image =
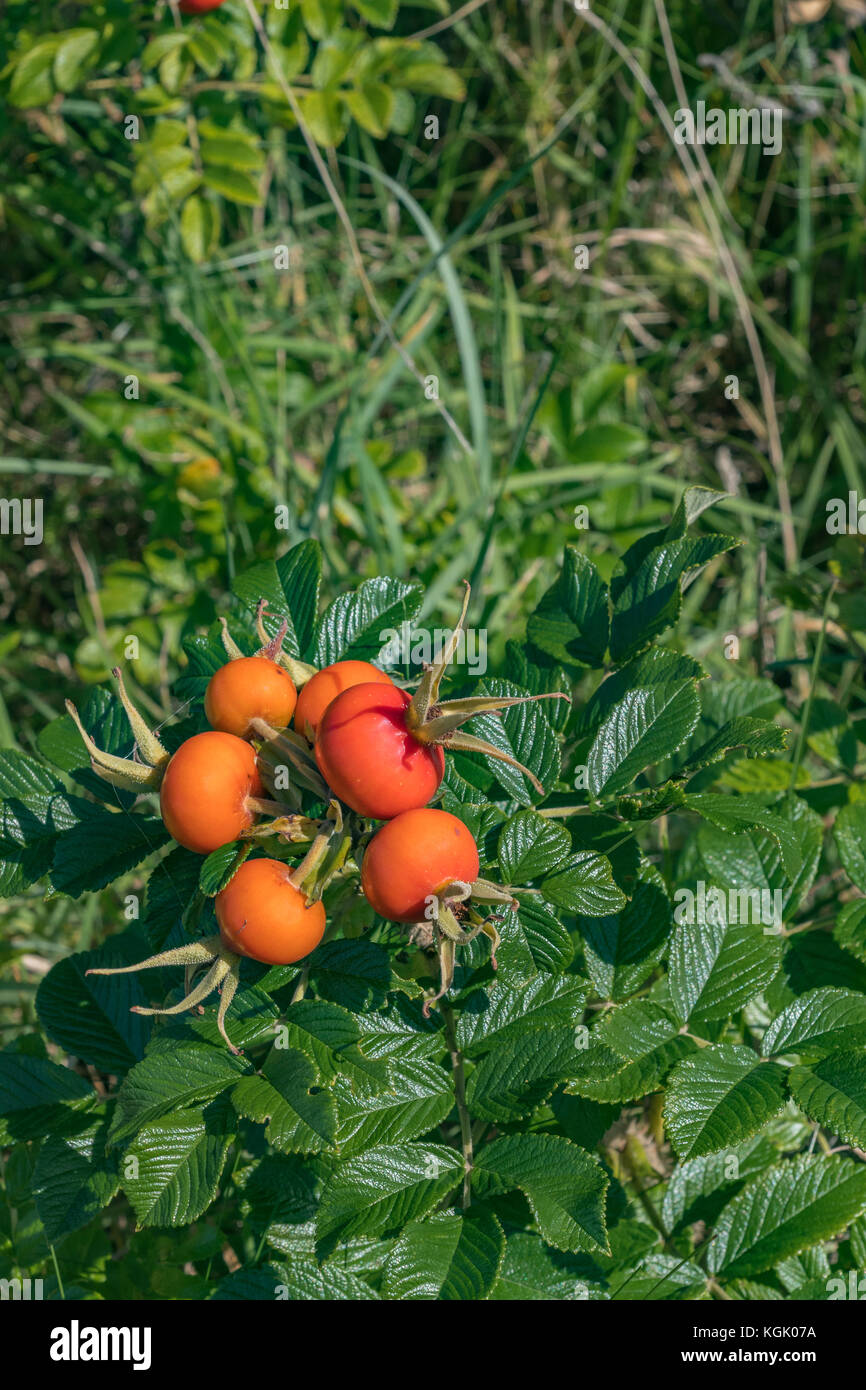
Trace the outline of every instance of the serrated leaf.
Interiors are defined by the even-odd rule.
[[[260,1074],[245,1077],[232,1089],[231,1100],[239,1115],[267,1125],[267,1137],[270,1144],[281,1152],[316,1153],[333,1144],[336,1132],[336,1112],[333,1095],[319,1088],[320,1077],[315,1065],[303,1052],[275,1047],[270,1050]]]
[[[174,1040],[166,1039],[165,1043],[152,1043],[145,1057],[128,1072],[118,1093],[109,1139],[116,1144],[171,1112],[200,1107],[234,1085],[250,1066],[249,1062],[225,1049],[191,1041],[180,1045]]]
[[[388,954],[380,945],[364,939],[328,941],[318,948],[312,961],[311,976],[320,995],[354,1012],[380,1006],[393,982]]]
[[[384,1265],[382,1291],[384,1297],[393,1300],[417,1300],[474,1301],[486,1299],[496,1281],[505,1249],[505,1238],[500,1224],[492,1214],[482,1210],[474,1213],[471,1209],[463,1214],[448,1212],[436,1213],[426,1220],[408,1222],[391,1250]]]
[[[667,1229],[672,1230],[682,1222],[701,1217],[707,1209],[707,1199],[711,1199],[718,1206],[723,1205],[735,1187],[766,1168],[778,1158],[777,1150],[764,1138],[759,1136],[721,1152],[687,1160],[678,1164],[670,1175],[662,1206],[662,1219]]]
[[[763,1036],[762,1050],[766,1056],[794,1053],[818,1057],[844,1048],[857,1047],[866,1042],[866,995],[842,988],[822,987],[808,991],[794,999],[770,1024]]]
[[[541,885],[541,892],[545,900],[578,916],[587,915],[602,917],[618,912],[626,903],[626,896],[614,881],[610,861],[603,855],[587,850],[579,850],[571,855],[568,863],[562,870],[546,878]]]
[[[92,1085],[75,1071],[44,1058],[10,1051],[0,1052],[0,1142],[6,1145],[38,1138],[50,1133],[62,1132],[68,1123],[76,1120],[81,1110],[89,1108],[96,1098]]]
[[[33,1188],[37,1211],[48,1242],[53,1243],[86,1225],[106,1208],[119,1187],[119,1181],[115,1159],[105,1154],[106,1126],[103,1118],[86,1131],[63,1137],[50,1137],[42,1143],[33,1176]]]
[[[199,1110],[181,1110],[153,1124],[142,1127],[123,1155],[123,1187],[135,1211],[138,1226],[186,1227],[200,1216],[214,1200],[233,1134],[226,1130],[223,1116]]]
[[[853,955],[860,962],[866,964],[866,899],[857,899],[843,905],[833,929],[833,936],[838,944]]]
[[[249,843],[230,842],[207,855],[201,863],[198,885],[202,893],[209,897],[213,897],[229,883],[254,847]]]
[[[566,828],[528,808],[512,817],[502,829],[498,843],[498,857],[500,869],[505,882],[510,885],[526,884],[541,874],[548,873],[568,858],[571,848],[571,838]]]
[[[678,921],[669,953],[669,981],[671,1002],[682,1021],[698,1024],[725,1019],[746,1005],[768,985],[778,972],[782,953],[782,942],[777,934],[767,934],[761,925],[720,921],[707,912],[705,921]]]
[[[51,882],[54,889],[75,898],[86,892],[99,890],[135,867],[168,842],[170,836],[161,820],[128,812],[113,813],[94,807],[91,814],[57,838],[51,872]]]
[[[644,864],[631,897],[617,913],[601,917],[581,915],[578,925],[585,944],[586,967],[596,989],[603,998],[618,1002],[624,1000],[647,979],[663,955],[672,926],[672,910],[662,877],[652,866]]]
[[[866,893],[866,805],[862,802],[853,802],[842,807],[837,816],[834,825],[834,834],[841,861],[849,877],[862,893]]]
[[[571,1075],[576,1043],[573,1029],[544,1028],[529,1036],[525,1035],[502,1042],[483,1056],[469,1078],[467,1089],[467,1105],[472,1116],[492,1122],[508,1122],[530,1113],[549,1096],[558,1082]]]
[[[497,926],[501,936],[501,943],[497,956],[500,968],[507,974],[532,975],[539,971],[558,974],[567,969],[574,955],[574,949],[569,932],[548,907],[536,900],[518,898],[520,908],[501,910]]]
[[[587,755],[588,790],[594,798],[621,792],[645,769],[670,757],[693,733],[700,717],[700,705],[696,685],[690,680],[630,690],[611,710],[599,728]]]
[[[567,1088],[568,1092],[599,1101],[622,1103],[639,1098],[657,1089],[672,1066],[695,1048],[694,1042],[682,1034],[679,1023],[661,1006],[651,1001],[635,1000],[609,1012],[583,1039],[584,1045],[575,1054],[576,1059]]]
[[[786,872],[779,841],[776,836],[759,829],[732,834],[710,825],[702,825],[696,839],[709,881],[725,890],[728,916],[734,908],[738,918],[778,926],[793,917],[812,884],[819,864],[823,839],[823,827],[820,817],[802,802],[794,801],[792,810],[784,815],[798,846],[797,867],[793,877]]]
[[[418,614],[424,591],[418,586],[391,579],[377,578],[364,581],[357,589],[339,596],[322,614],[316,633],[314,663],[320,667],[345,659],[373,660],[388,640],[388,629],[399,629],[403,621],[409,621]]]
[[[599,667],[603,664],[609,637],[609,601],[607,589],[594,565],[573,546],[565,546],[562,569],[556,582],[542,598],[527,624],[527,638],[537,648],[564,663]]]
[[[123,1075],[143,1054],[151,1025],[146,1019],[130,1012],[132,1005],[148,1003],[142,982],[133,974],[115,978],[85,976],[89,968],[130,965],[142,957],[141,940],[135,933],[120,937],[111,938],[97,951],[79,953],[58,961],[41,982],[36,997],[36,1010],[44,1030],[63,1049],[105,1072]]]
[[[382,1079],[353,1079],[345,1075],[337,1075],[333,1090],[339,1118],[336,1143],[342,1154],[350,1155],[384,1142],[397,1143],[418,1138],[443,1122],[454,1106],[454,1091],[452,1077],[439,1062],[422,1057],[412,1060],[404,1059],[391,1065]]]
[[[507,708],[500,713],[476,716],[466,727],[472,734],[483,739],[529,768],[547,789],[558,780],[560,769],[560,746],[557,737],[538,704],[528,703]],[[523,805],[528,805],[539,796],[520,772],[497,759],[487,757],[482,760],[511,798]],[[508,698],[527,696],[529,692],[505,680],[488,677],[477,685],[472,694]]]
[[[498,981],[485,988],[473,992],[463,1009],[457,1023],[457,1038],[460,1049],[471,1056],[477,1056],[493,1047],[509,1041],[536,1035],[539,1029],[555,1028],[576,1029],[580,1022],[587,997],[586,984],[576,978],[538,975],[518,985]]]
[[[457,1186],[463,1171],[463,1159],[457,1151],[439,1144],[407,1143],[378,1146],[339,1164],[326,1182],[317,1215],[317,1236],[326,1248],[353,1235],[373,1235],[402,1228],[408,1221],[426,1214]]]
[[[684,1059],[675,1066],[667,1081],[664,1116],[666,1129],[675,1150],[681,1160],[700,1156],[734,1146],[749,1138],[785,1105],[784,1070],[776,1064],[762,1060],[751,1048],[732,1045],[719,1045],[703,1049],[695,1056]]]
[[[751,716],[740,716],[728,721],[693,752],[688,755],[685,765],[676,772],[677,777],[689,776],[699,770],[720,760],[732,749],[743,749],[747,758],[764,758],[786,749],[787,731],[768,720]]]
[[[839,1232],[866,1209],[866,1167],[843,1156],[802,1155],[774,1166],[749,1183],[723,1210],[708,1250],[708,1268],[713,1275],[742,1276],[755,1275]]]
[[[541,1300],[546,1301],[581,1301],[606,1297],[598,1269],[588,1257],[566,1255],[549,1247],[536,1232],[509,1232],[505,1255],[498,1280],[490,1296],[492,1300],[515,1301]]]
[[[604,1213],[604,1201],[609,1179],[597,1159],[562,1137],[537,1134],[505,1136],[494,1140],[476,1157],[472,1181],[481,1180],[482,1190],[506,1192],[518,1189],[526,1196],[543,1239],[558,1249],[574,1253],[579,1251],[609,1253]]]
[[[770,834],[778,841],[785,870],[791,880],[795,882],[801,865],[801,850],[797,835],[792,824],[781,815],[775,813],[753,797],[728,795],[713,793],[686,793],[686,805],[721,830],[736,834],[757,829]]]
[[[804,1113],[830,1133],[861,1149],[866,1147],[866,1059],[859,1053],[837,1051],[811,1067],[797,1065],[790,1070],[788,1078],[792,1096]]]

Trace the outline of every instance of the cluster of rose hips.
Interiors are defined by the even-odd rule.
[[[168,831],[179,845],[203,855],[238,844],[228,883],[214,897],[219,934],[151,957],[137,966],[88,973],[112,974],[151,967],[184,964],[189,982],[194,971],[207,965],[205,977],[173,1009],[136,1009],[141,1013],[176,1013],[199,1004],[215,987],[220,987],[219,1028],[228,1045],[225,1016],[237,986],[241,956],[274,966],[301,962],[321,941],[327,924],[321,893],[351,855],[361,866],[361,889],[377,914],[396,923],[427,924],[440,956],[440,998],[452,982],[456,946],[484,931],[498,945],[495,917],[482,917],[471,901],[512,903],[511,895],[479,877],[479,855],[472,834],[457,817],[428,805],[443,780],[446,748],[483,753],[515,765],[538,787],[535,776],[508,754],[460,729],[472,716],[547,696],[503,698],[485,697],[439,701],[440,682],[457,644],[469,599],[468,584],[461,619],[439,662],[426,668],[413,695],[396,685],[389,675],[365,661],[344,660],[318,670],[288,656],[282,649],[286,623],[270,642],[264,628],[265,601],[259,605],[257,628],[263,645],[255,656],[244,656],[222,624],[228,661],[210,679],[203,704],[211,730],[189,737],[171,757],[130,701],[118,669],[114,672],[136,742],[137,759],[121,759],[98,750],[68,702],[97,774],[116,785],[139,791],[159,791],[161,815]],[[297,868],[276,858],[246,857],[268,835],[311,844]],[[329,805],[328,818],[316,822],[301,812],[303,790]],[[371,834],[370,822],[386,822]]]

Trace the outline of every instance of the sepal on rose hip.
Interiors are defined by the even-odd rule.
[[[183,965],[186,967],[186,986],[188,991],[180,1002],[172,1007],[158,1009],[135,1005],[130,1011],[137,1014],[151,1016],[176,1015],[197,1007],[216,988],[220,988],[220,1001],[217,1018],[219,1032],[232,1053],[238,1054],[240,1050],[231,1041],[226,1031],[225,1022],[228,1009],[237,988],[239,977],[240,957],[224,948],[219,934],[183,946],[159,953],[135,965],[110,968],[92,968],[86,971],[87,975],[111,975],[133,973],[145,969]],[[190,975],[206,963],[210,967],[198,985],[189,989]]]
[[[159,790],[170,756],[156,734],[152,732],[128,696],[120,669],[115,667],[112,673],[117,681],[120,701],[127,716],[135,743],[144,761],[120,757],[99,749],[85,728],[75,705],[67,699],[65,703],[66,709],[76,726],[90,758],[92,770],[104,780],[121,789],[141,792]]]
[[[437,662],[427,666],[406,711],[406,726],[417,741],[423,744],[438,744],[450,750],[482,754],[508,764],[526,776],[538,793],[543,794],[545,789],[535,774],[511,755],[480,738],[460,731],[463,724],[482,713],[498,713],[507,708],[544,699],[570,699],[564,692],[552,692],[526,696],[510,697],[481,696],[440,701],[439,694],[442,678],[455,653],[467,612],[471,591],[468,581],[464,581],[465,595],[459,619]]]

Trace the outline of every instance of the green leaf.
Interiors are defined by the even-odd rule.
[[[61,40],[54,59],[53,70],[54,83],[58,90],[65,93],[72,92],[95,65],[97,52],[100,44],[100,36],[97,30],[90,29],[78,29],[61,36]]]
[[[201,141],[200,153],[205,166],[215,165],[230,169],[256,174],[264,167],[264,156],[255,138],[234,129],[225,133],[210,135]]]
[[[270,1051],[260,1074],[245,1077],[232,1089],[231,1100],[238,1114],[262,1124],[267,1122],[267,1137],[270,1144],[281,1152],[316,1153],[333,1144],[336,1131],[336,1113],[333,1095],[329,1092],[318,1089],[321,1078],[315,1065],[304,1053],[274,1046]]]
[[[866,893],[866,803],[855,802],[843,806],[837,815],[834,826],[834,834],[840,858],[849,877],[862,893]]]
[[[782,941],[777,934],[766,935],[763,926],[746,923],[729,923],[715,918],[709,911],[703,921],[678,921],[669,953],[669,981],[671,1002],[682,1021],[697,1024],[723,1020],[742,1008],[764,989],[778,972],[782,953]]]
[[[205,857],[200,863],[198,886],[204,895],[212,898],[228,884],[251,852],[253,847],[251,843],[241,843],[236,841],[222,846]]]
[[[784,1069],[773,1063],[764,1061],[750,1048],[733,1044],[701,1049],[697,1055],[680,1061],[668,1077],[665,1104],[665,1127],[675,1150],[681,1159],[697,1157],[731,1147],[750,1137],[785,1105]]]
[[[412,62],[411,65],[401,64],[395,78],[401,87],[406,87],[409,91],[427,93],[455,101],[462,101],[466,94],[465,83],[458,72],[437,62]]]
[[[141,66],[144,71],[149,71],[157,67],[167,55],[184,47],[190,42],[190,30],[175,30],[158,35],[147,43],[141,56]]]
[[[866,899],[857,899],[843,905],[833,929],[833,936],[838,944],[853,955],[860,962],[866,964]]]
[[[398,0],[351,0],[352,6],[370,23],[382,28],[391,29],[398,11]]]
[[[402,623],[415,617],[420,609],[424,591],[418,586],[407,584],[397,580],[377,578],[364,581],[357,589],[341,595],[328,607],[321,617],[316,634],[314,664],[320,667],[345,659],[374,660],[387,642],[389,629],[399,629]]]
[[[687,809],[695,811],[721,830],[736,834],[758,829],[770,834],[778,841],[785,870],[791,880],[795,882],[802,865],[802,851],[798,835],[791,821],[770,810],[761,802],[752,797],[727,795],[712,793],[687,793],[686,800]]]
[[[574,914],[604,917],[618,912],[626,903],[626,896],[614,881],[610,861],[603,855],[587,850],[579,850],[572,854],[566,868],[542,881],[541,891],[545,900]]]
[[[509,1301],[574,1301],[605,1297],[597,1268],[584,1256],[567,1256],[551,1248],[534,1232],[515,1231],[508,1234],[505,1256],[498,1280],[491,1295],[491,1299]]]
[[[142,923],[154,952],[163,949],[173,931],[181,929],[185,913],[193,896],[197,893],[202,865],[202,856],[178,846],[159,862],[148,879]]]
[[[688,1160],[676,1166],[670,1176],[662,1205],[662,1219],[667,1229],[672,1230],[682,1222],[688,1223],[704,1214],[708,1209],[707,1198],[720,1205],[730,1197],[736,1187],[767,1167],[778,1158],[777,1152],[765,1138],[759,1136],[720,1152]]]
[[[791,1094],[804,1113],[830,1133],[861,1149],[866,1147],[866,1059],[860,1053],[836,1052],[811,1067],[799,1065],[791,1068],[788,1077]]]
[[[17,1142],[35,1139],[54,1132],[61,1131],[96,1099],[92,1084],[76,1072],[42,1057],[8,1051],[0,1052],[0,1143],[9,1146]]]
[[[779,841],[775,835],[759,829],[732,834],[710,825],[701,826],[697,839],[700,855],[710,881],[724,890],[729,919],[735,909],[738,919],[749,918],[766,926],[779,925],[793,917],[812,884],[820,860],[823,838],[823,826],[820,818],[802,802],[794,801],[792,810],[784,815],[798,847],[797,866],[793,877],[786,873]]]
[[[676,622],[681,608],[681,582],[685,574],[703,567],[711,559],[741,543],[736,538],[718,534],[708,534],[694,538],[686,536],[666,541],[645,552],[640,562],[612,592],[614,600],[611,622],[610,652],[615,662],[621,664],[649,645],[653,638]],[[621,566],[625,568],[628,559],[624,556]]]
[[[650,864],[643,864],[632,895],[619,912],[603,917],[580,915],[579,928],[585,944],[586,967],[596,989],[603,998],[618,1002],[624,1000],[647,979],[663,955],[672,925],[672,911],[662,876]]]
[[[295,1301],[376,1301],[379,1297],[368,1284],[349,1270],[341,1268],[333,1263],[319,1265],[312,1255],[293,1254],[286,1257],[278,1266],[279,1284],[272,1294],[266,1296]]]
[[[105,1120],[101,1119],[88,1130],[66,1137],[49,1137],[41,1146],[33,1177],[33,1189],[37,1210],[44,1229],[46,1240],[53,1243],[86,1225],[106,1208],[119,1187],[115,1161],[105,1156],[106,1130]]]
[[[413,1060],[402,1059],[390,1067],[384,1081],[355,1081],[344,1075],[337,1075],[333,1090],[339,1118],[336,1141],[341,1153],[347,1156],[385,1142],[396,1143],[416,1139],[444,1121],[454,1106],[453,1082],[449,1071],[432,1059],[420,1057]]]
[[[750,716],[740,716],[728,721],[705,742],[687,757],[686,764],[676,772],[677,777],[690,776],[695,772],[720,760],[732,749],[743,749],[747,758],[765,758],[786,748],[787,731],[768,720]]]
[[[41,982],[36,997],[36,1010],[45,1032],[64,1050],[107,1073],[124,1074],[143,1054],[150,1028],[149,1020],[130,1012],[133,1006],[148,1003],[142,982],[134,975],[123,975],[116,978],[86,976],[87,969],[130,965],[142,957],[141,940],[136,933],[110,939],[97,951],[77,953],[57,962]]]
[[[55,93],[52,78],[52,68],[55,54],[61,40],[60,36],[53,36],[38,42],[19,58],[15,65],[9,92],[10,105],[19,108],[46,106]]]
[[[179,1111],[139,1130],[123,1157],[123,1186],[136,1214],[138,1226],[187,1226],[201,1216],[217,1195],[219,1182],[233,1135],[225,1130],[223,1116],[196,1109]]]
[[[484,1055],[470,1076],[467,1088],[467,1105],[472,1116],[492,1122],[508,1122],[528,1114],[549,1097],[558,1082],[570,1076],[573,1069],[576,1041],[574,1029],[541,1029],[530,1039],[525,1035],[499,1044]]]
[[[463,1159],[456,1150],[439,1144],[405,1143],[378,1146],[339,1164],[326,1182],[317,1215],[316,1227],[319,1240],[327,1248],[354,1235],[373,1235],[401,1228],[409,1221],[426,1214],[457,1186],[463,1171]]]
[[[695,1043],[680,1032],[680,1023],[659,1005],[651,1001],[633,1000],[618,1008],[610,1010],[596,1026],[582,1038],[586,1046],[576,1053],[567,1092],[598,1101],[622,1103],[640,1098],[657,1089],[671,1067],[685,1055],[695,1050]]]
[[[772,1267],[779,1262],[839,1233],[866,1209],[866,1166],[840,1155],[800,1156],[777,1164],[752,1181],[723,1209],[708,1251],[708,1268],[712,1274],[729,1277],[754,1275]]]
[[[50,881],[55,891],[65,893],[74,898],[80,897],[82,893],[101,889],[139,864],[167,843],[170,837],[161,820],[128,812],[112,813],[93,806],[92,812],[57,839]]]
[[[342,93],[329,90],[318,91],[312,90],[298,94],[298,100],[303,119],[317,144],[327,147],[335,147],[343,140],[348,124],[348,111]]]
[[[506,1136],[496,1139],[477,1156],[473,1170],[473,1181],[480,1184],[483,1192],[506,1192],[518,1189],[526,1196],[542,1236],[551,1245],[563,1251],[609,1253],[604,1214],[604,1201],[609,1180],[598,1159],[561,1137],[537,1134]]]
[[[483,739],[529,768],[546,788],[552,787],[560,775],[560,749],[557,737],[539,705],[528,703],[507,708],[500,714],[486,714],[475,717],[467,726],[471,733]],[[485,757],[486,765],[512,799],[525,805],[538,798],[536,793],[520,772],[497,759]],[[503,698],[522,697],[531,693],[505,680],[488,678],[478,683],[474,694]]]
[[[496,1281],[505,1251],[505,1238],[498,1220],[489,1212],[470,1210],[463,1214],[448,1212],[437,1213],[423,1221],[411,1221],[404,1228],[388,1255],[383,1272],[382,1292],[384,1297],[393,1300],[477,1301],[486,1299]]]
[[[646,450],[647,444],[646,433],[635,426],[620,422],[596,424],[579,432],[568,444],[567,456],[570,463],[615,463],[624,461]]]
[[[392,986],[392,976],[388,953],[380,946],[366,939],[328,941],[318,948],[312,961],[311,976],[319,995],[354,1012],[377,1007],[383,1003],[386,993]]]
[[[250,1067],[249,1062],[225,1049],[191,1041],[178,1045],[176,1040],[151,1043],[146,1056],[129,1071],[119,1091],[110,1134],[111,1143],[119,1142],[174,1111],[198,1108],[232,1086]]]
[[[394,110],[394,92],[382,82],[368,82],[359,87],[350,89],[342,94],[350,112],[361,127],[376,138],[385,138],[390,127]]]
[[[819,1056],[845,1048],[860,1047],[866,1040],[866,995],[842,988],[822,987],[808,991],[794,999],[770,1024],[763,1035],[762,1049],[766,1056],[794,1053],[807,1056]]]
[[[609,600],[607,587],[601,579],[594,565],[573,546],[565,546],[562,569],[556,582],[544,595],[527,623],[527,638],[537,648],[564,663],[599,667],[603,665],[609,638]]]
[[[506,883],[510,885],[528,883],[537,876],[548,873],[568,857],[571,849],[571,838],[565,827],[528,809],[520,812],[509,820],[500,834],[498,844],[498,857],[500,869]]]
[[[200,264],[207,260],[217,244],[219,233],[219,218],[216,206],[213,202],[194,194],[184,203],[180,221],[180,234],[184,250],[193,263]]]
[[[247,206],[259,206],[261,199],[259,183],[246,171],[212,164],[204,167],[203,181],[206,187],[234,203]]]
[[[498,926],[502,939],[497,958],[501,969],[507,974],[532,975],[539,971],[557,974],[567,969],[574,955],[574,948],[568,930],[544,904],[532,899],[518,899],[520,908],[502,910]]]
[[[472,993],[457,1022],[457,1039],[460,1050],[472,1056],[478,1056],[492,1047],[536,1036],[539,1030],[553,1028],[575,1030],[580,1023],[587,996],[586,984],[576,978],[538,975],[518,985],[497,981]]]
[[[613,708],[599,728],[587,755],[588,789],[594,798],[621,792],[645,769],[668,758],[691,737],[700,717],[700,704],[696,685],[692,680],[629,690]]]

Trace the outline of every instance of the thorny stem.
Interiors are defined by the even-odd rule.
[[[458,1112],[461,1135],[461,1145],[464,1162],[461,1205],[464,1210],[470,1206],[471,1200],[470,1178],[473,1161],[473,1141],[471,1121],[466,1101],[465,1075],[463,1057],[457,1042],[453,1011],[444,1001],[440,1005],[440,1011],[442,1016],[454,1074],[456,1107]]]

